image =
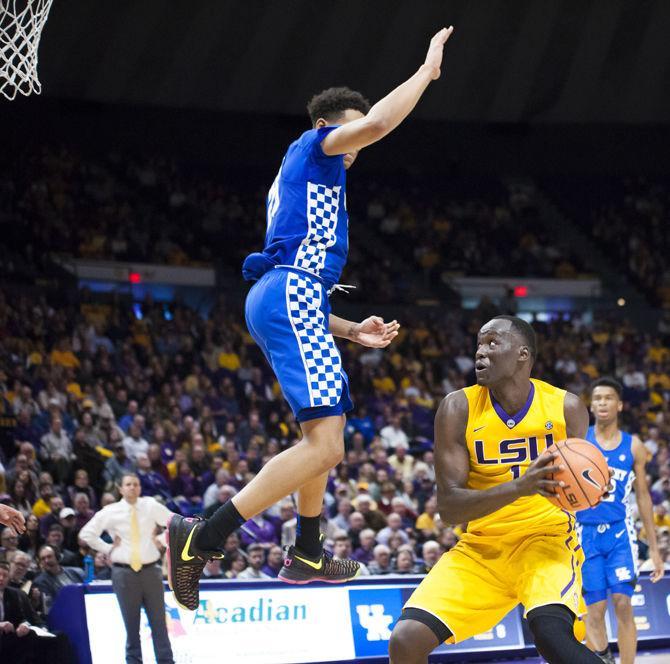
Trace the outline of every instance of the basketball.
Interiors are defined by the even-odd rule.
[[[609,469],[605,458],[597,447],[585,440],[574,438],[559,442],[549,447],[547,451],[556,452],[561,456],[554,461],[554,465],[564,465],[565,469],[548,477],[551,479],[564,482],[565,486],[556,488],[557,496],[549,500],[563,509],[574,512],[592,507],[598,504],[609,483]]]

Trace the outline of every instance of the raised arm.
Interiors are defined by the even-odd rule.
[[[379,140],[395,129],[411,112],[431,81],[439,78],[444,45],[453,31],[453,27],[441,29],[432,39],[424,63],[414,75],[374,105],[365,117],[343,125],[328,134],[322,142],[321,146],[324,153],[331,156],[359,150]]]
[[[659,552],[653,515],[653,508],[646,475],[647,449],[638,437],[634,435],[632,449],[634,460],[634,489],[639,512],[647,538],[650,555],[654,568],[651,577],[652,582],[656,582],[664,576],[664,562]]]
[[[485,490],[466,489],[470,465],[465,435],[468,417],[468,408],[467,399],[462,390],[447,395],[438,409],[435,420],[435,455],[438,511],[443,521],[450,524],[461,523],[484,517],[513,502],[520,497],[539,493],[545,496],[553,494],[558,482],[544,478],[549,474],[555,472],[560,468],[549,464],[559,455],[545,452],[530,465],[526,473],[519,478]]]

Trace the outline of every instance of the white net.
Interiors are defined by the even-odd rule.
[[[53,0],[0,0],[0,92],[11,101],[20,93],[27,96],[33,93],[38,94],[42,91],[37,72],[39,43],[43,28],[48,16]]]

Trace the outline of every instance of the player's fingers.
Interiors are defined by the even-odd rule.
[[[543,467],[550,463],[552,463],[555,459],[559,458],[559,454],[555,452],[545,452],[538,457],[535,462],[536,467]]]

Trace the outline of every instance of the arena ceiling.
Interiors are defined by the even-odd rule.
[[[443,79],[421,102],[417,115],[427,119],[484,122],[610,122],[667,123],[670,116],[670,1],[659,0],[321,0],[55,0],[40,49],[40,75],[46,96],[118,103],[235,111],[301,114],[308,96],[330,85],[347,84],[376,99],[413,72],[422,59],[430,34],[443,25],[454,24],[456,31],[447,48]]]

